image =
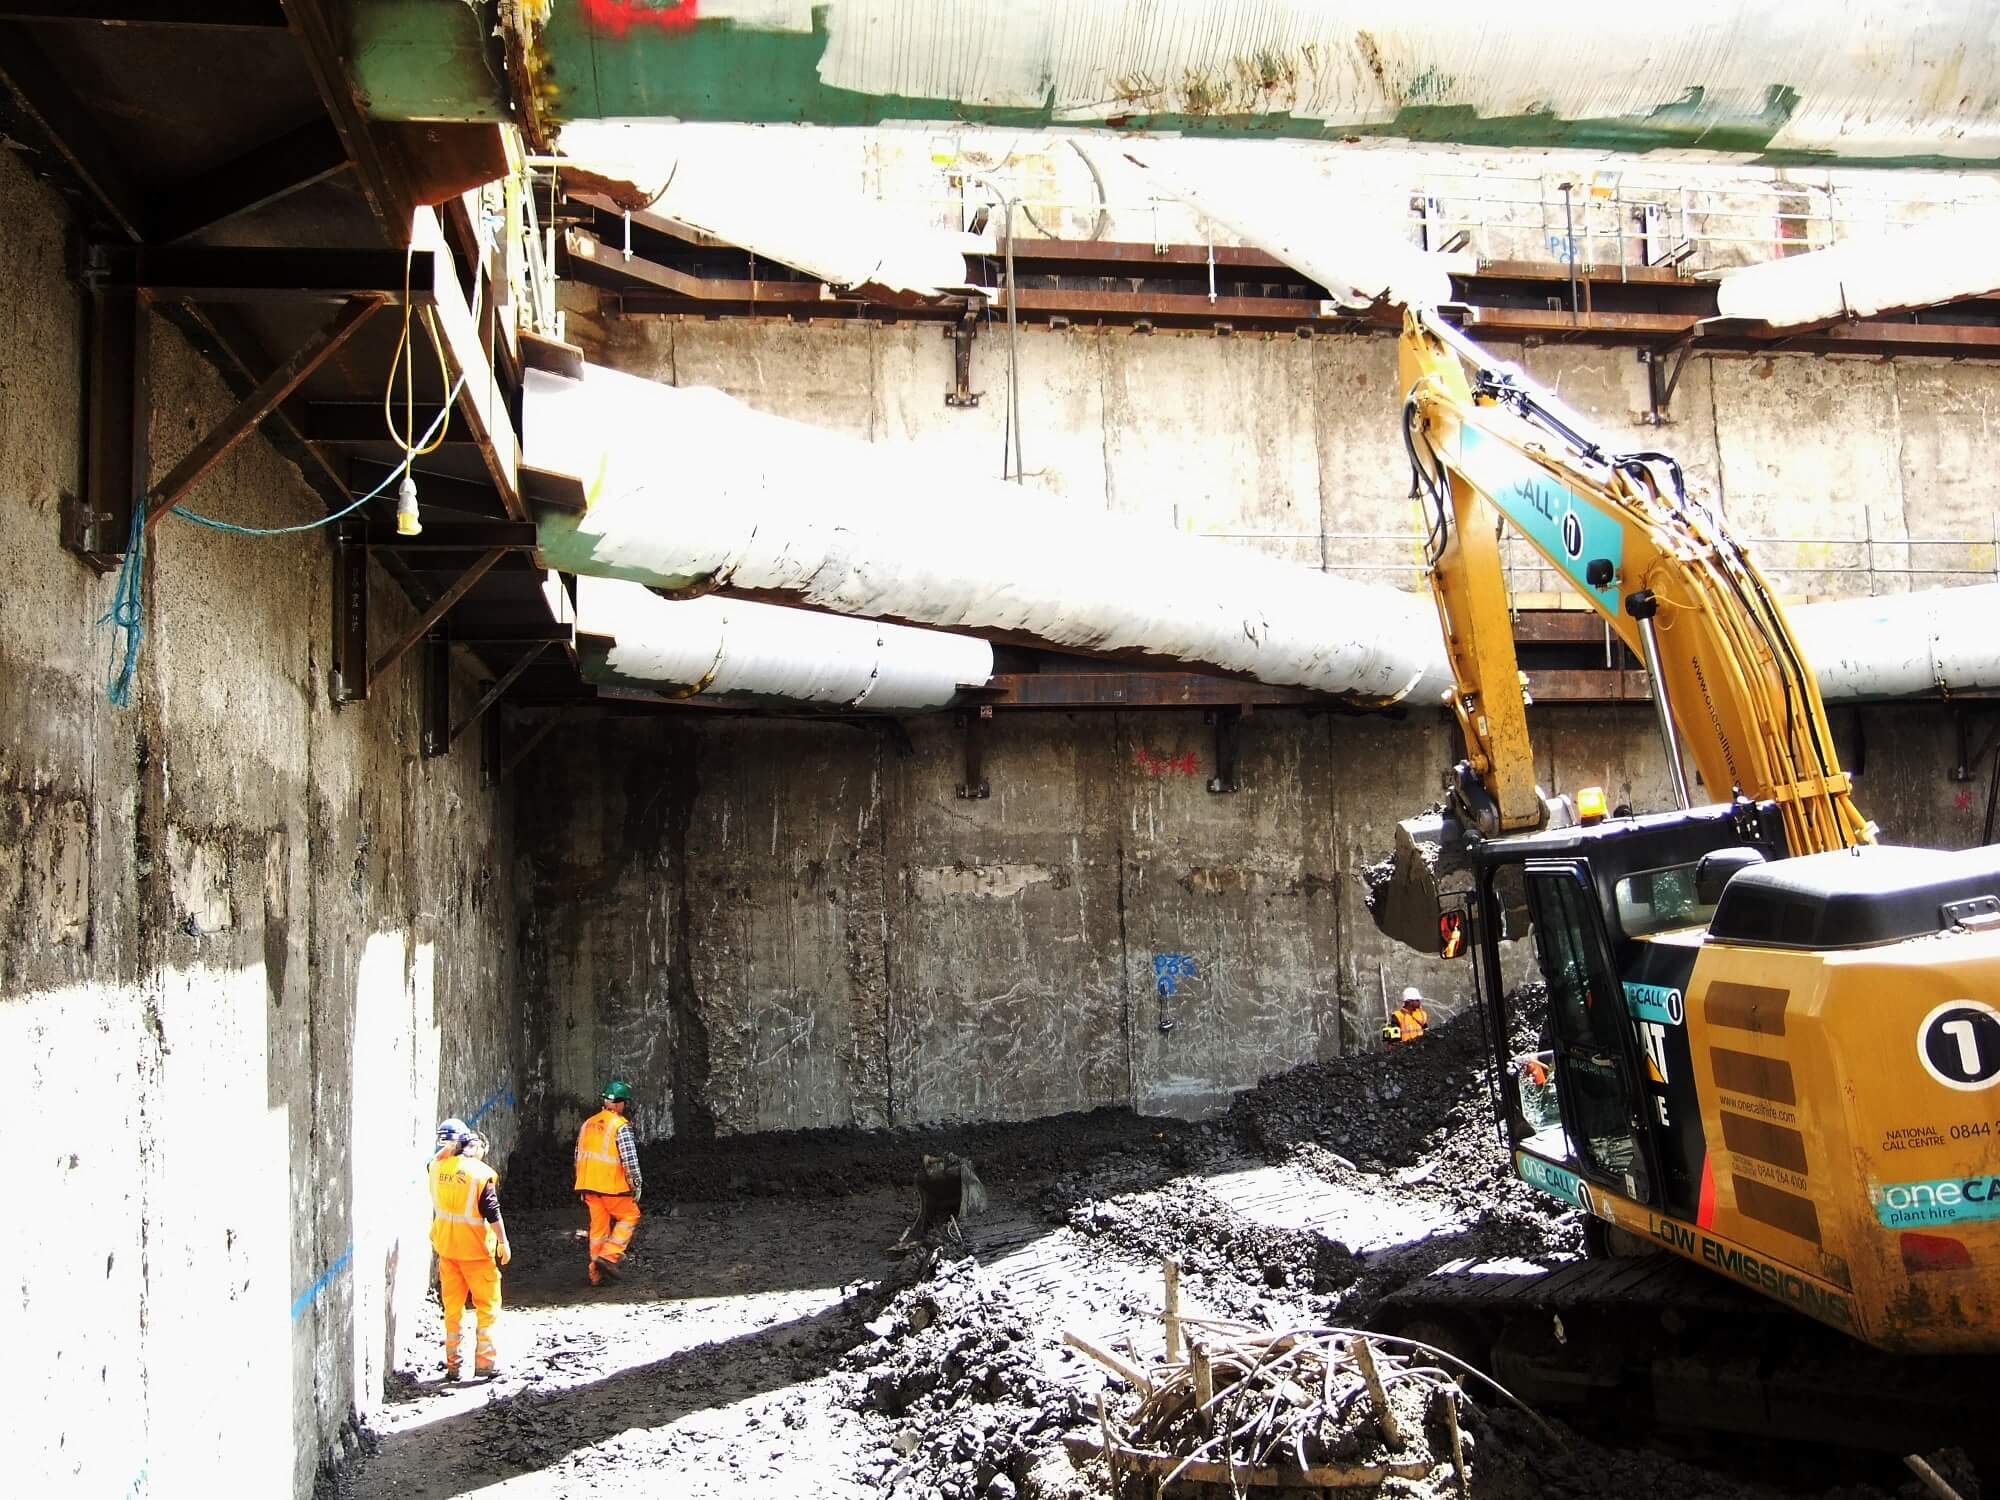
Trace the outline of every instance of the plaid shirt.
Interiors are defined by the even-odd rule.
[[[636,1195],[642,1191],[642,1177],[636,1145],[636,1135],[629,1123],[621,1123],[615,1134],[620,1159],[629,1180],[631,1192]]]

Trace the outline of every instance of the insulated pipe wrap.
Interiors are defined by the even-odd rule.
[[[993,649],[983,640],[873,621],[846,619],[749,601],[711,597],[685,601],[665,601],[636,583],[588,577],[578,580],[578,624],[583,635],[609,641],[601,650],[585,648],[585,673],[594,681],[668,690],[682,696],[773,699],[884,711],[937,709],[952,703],[960,687],[984,685],[992,676]]]
[[[1368,702],[1436,704],[1450,685],[1432,602],[1426,597],[1348,580],[1125,517],[1082,511],[1069,502],[994,480],[943,481],[935,466],[888,449],[753,411],[717,391],[673,387],[588,365],[581,381],[530,370],[523,400],[528,461],[583,476],[592,503],[584,517],[547,512],[539,518],[541,553],[550,567],[679,588],[713,576],[731,587],[796,594],[802,603],[836,613],[1029,636],[1056,649],[1140,652]]]
[[[1787,617],[1827,701],[1861,700],[2000,689],[2000,583],[1808,604],[1791,610]]]

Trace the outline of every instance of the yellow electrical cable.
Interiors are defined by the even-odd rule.
[[[425,447],[416,447],[414,412],[413,346],[410,336],[411,316],[410,280],[414,248],[414,244],[406,248],[402,325],[397,345],[392,357],[390,373],[383,404],[385,424],[391,437],[404,451],[409,462],[435,451],[445,442],[450,428],[451,413],[448,405],[437,437]],[[435,309],[426,307],[423,316],[424,325],[430,335],[438,361],[442,389],[449,394],[451,382],[443,343],[436,325]],[[400,432],[393,418],[393,396],[398,364],[403,367],[406,399],[406,425]]]

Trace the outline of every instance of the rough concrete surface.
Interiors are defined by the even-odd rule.
[[[554,737],[521,772],[525,1113],[554,1140],[575,1128],[607,1074],[631,1078],[643,1137],[1021,1118],[1110,1104],[1166,1115],[1212,1112],[1265,1074],[1374,1045],[1388,995],[1415,981],[1447,1016],[1469,1000],[1470,971],[1389,943],[1368,919],[1360,871],[1392,846],[1396,821],[1435,796],[1433,774],[1455,754],[1440,714],[1397,719],[1255,713],[1243,728],[1239,792],[1209,793],[1209,735],[1196,716],[1155,713],[1003,714],[986,735],[987,799],[959,799],[960,743],[948,718],[911,720],[907,745],[860,726],[720,720],[580,724]],[[1957,747],[1950,708],[1843,708],[1833,719],[1844,762],[1862,766],[1858,800],[1891,841],[1960,848],[1979,839],[1985,787],[1949,778]],[[1602,785],[1610,802],[1659,809],[1670,801],[1654,718],[1643,704],[1534,707],[1538,778],[1554,793]],[[1523,977],[1533,958],[1515,943],[1506,972]]]
[[[1418,529],[1399,432],[1394,339],[1384,336],[1214,335],[1024,328],[1019,333],[1024,470],[1029,482],[1088,506],[1142,515],[1368,580],[1418,588]],[[1619,445],[1676,454],[1697,493],[1715,501],[1785,596],[1816,598],[1994,580],[2000,508],[1977,466],[1978,433],[2000,394],[2000,372],[1969,363],[1790,356],[1692,358],[1685,367],[1661,425],[1652,424],[1646,370],[1633,351],[1492,341],[1494,354],[1519,364]],[[936,456],[942,496],[956,474],[1000,475],[1006,452],[1008,336],[1004,324],[982,325],[972,356],[977,408],[948,408],[953,346],[933,326],[643,318],[611,319],[592,356],[649,378],[722,388],[757,409]],[[1555,592],[1560,582],[1515,538],[1506,546],[1517,591]]]
[[[12,568],[0,609],[0,1127],[9,1144],[0,1178],[10,1209],[0,1248],[10,1287],[0,1306],[8,1488],[25,1495],[303,1494],[357,1419],[372,1410],[428,1279],[425,1201],[414,1180],[439,1112],[477,1112],[503,1149],[513,1136],[513,895],[507,803],[481,787],[474,757],[418,761],[415,674],[388,677],[368,704],[334,711],[325,697],[332,569],[323,535],[247,541],[165,519],[147,553],[145,638],[128,710],[105,702],[112,581],[59,547],[58,498],[78,488],[79,294],[64,278],[64,210],[8,153],[0,163],[0,297],[8,358],[0,375],[0,541]],[[152,462],[158,476],[230,406],[234,398],[165,323],[154,322]],[[250,438],[189,494],[191,505],[245,524],[295,524],[320,503],[260,439]],[[378,578],[376,631],[407,623],[398,589]]]

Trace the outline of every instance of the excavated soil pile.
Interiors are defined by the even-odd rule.
[[[1005,1288],[982,1278],[973,1259],[941,1260],[923,1282],[896,1295],[881,1317],[867,1325],[878,1337],[849,1354],[847,1367],[862,1372],[862,1407],[892,1421],[887,1443],[868,1457],[863,1477],[877,1480],[893,1500],[1011,1500],[1030,1484],[1030,1471],[1063,1431],[1082,1423],[1087,1413],[1079,1391],[1050,1379],[1037,1356],[1038,1334],[1046,1337],[1044,1310],[1025,1306]]]
[[[1181,1121],[1144,1118],[1127,1109],[1108,1107],[1021,1123],[992,1123],[874,1131],[847,1129],[782,1132],[699,1141],[672,1139],[640,1142],[640,1157],[648,1195],[671,1201],[715,1201],[763,1198],[835,1199],[884,1187],[909,1187],[922,1156],[954,1154],[974,1159],[980,1178],[990,1187],[1038,1186],[1051,1174],[1098,1167],[1107,1160],[1143,1158],[1154,1179],[1186,1167],[1208,1130]],[[518,1151],[508,1170],[510,1201],[544,1207],[566,1203],[570,1197],[569,1156],[544,1141]]]

